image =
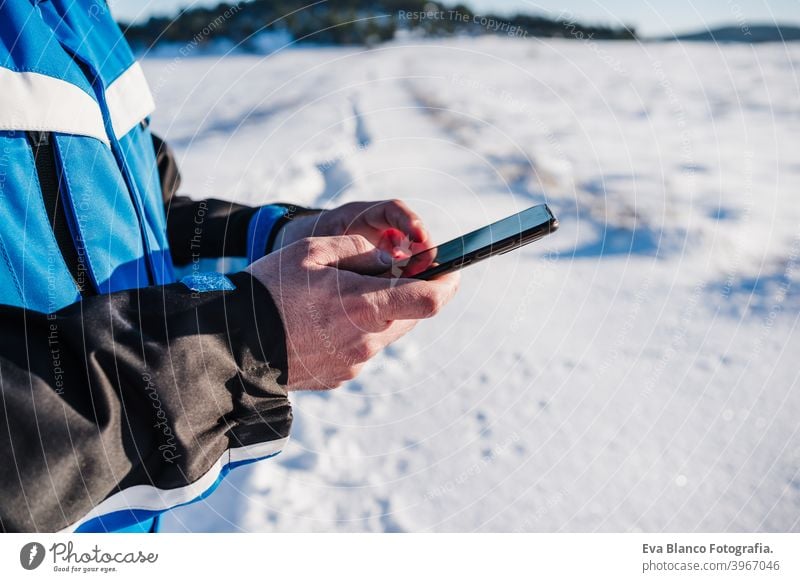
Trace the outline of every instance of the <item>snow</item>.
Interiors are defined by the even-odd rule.
[[[797,137],[800,133],[800,46],[548,41],[488,38],[427,42],[408,40],[371,49],[300,48],[269,55],[144,60],[159,109],[151,126],[170,141],[180,156],[186,193],[260,204],[278,200],[328,208],[350,200],[406,199],[423,217],[438,242],[545,200],[562,221],[560,232],[535,244],[464,271],[460,293],[446,309],[371,362],[359,378],[333,393],[293,393],[295,421],[291,443],[278,458],[237,470],[205,501],[170,513],[163,522],[173,531],[800,531],[800,393],[798,389],[800,217]]]

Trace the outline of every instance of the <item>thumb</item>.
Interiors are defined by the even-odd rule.
[[[346,236],[326,237],[318,239],[329,246],[325,254],[328,259],[325,264],[339,269],[365,275],[378,275],[386,272],[392,267],[392,258],[389,253],[376,247],[361,235],[344,235]]]

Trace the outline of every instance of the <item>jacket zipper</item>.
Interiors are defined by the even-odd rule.
[[[85,262],[85,255],[79,253],[67,223],[66,210],[60,190],[60,182],[53,145],[48,132],[42,131],[28,131],[27,135],[33,151],[35,166],[49,223],[51,227],[57,244],[72,278],[82,297],[89,294],[88,274]]]

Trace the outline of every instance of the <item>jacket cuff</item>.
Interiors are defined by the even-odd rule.
[[[324,211],[320,209],[314,209],[291,204],[278,203],[257,208],[250,219],[247,238],[247,257],[249,264],[273,251],[276,239],[280,230],[285,224],[298,217],[318,214]]]
[[[267,254],[273,252],[278,233],[283,226],[290,221],[303,216],[322,214],[323,209],[315,209],[299,206],[292,204],[277,203],[276,206],[280,206],[284,209],[284,213],[275,224],[267,242],[266,251]]]
[[[239,340],[243,344],[239,364],[243,372],[242,378],[251,378],[250,382],[245,381],[234,407],[235,424],[228,433],[233,448],[283,438],[289,435],[292,419],[291,409],[285,387],[288,379],[288,362],[284,327],[278,310],[267,288],[249,273],[240,272],[227,277],[235,288],[236,300],[229,302],[227,308],[229,321],[244,322]],[[287,398],[277,400],[269,399],[266,407],[259,376],[271,376]]]
[[[261,207],[253,213],[248,225],[247,242],[247,255],[248,263],[252,263],[267,254],[268,244],[273,237],[274,239],[273,231],[277,231],[278,224],[281,218],[283,218],[287,212],[285,207],[278,205],[268,205]]]
[[[249,273],[242,271],[225,277],[235,289],[235,294],[230,294],[231,298],[236,297],[235,301],[229,301],[226,307],[227,317],[230,322],[241,322],[241,339],[246,347],[246,353],[250,355],[239,363],[246,369],[266,364],[275,371],[279,371],[278,384],[286,385],[287,354],[284,327],[278,310],[267,288]]]

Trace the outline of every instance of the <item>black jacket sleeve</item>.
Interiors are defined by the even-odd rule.
[[[136,485],[150,485],[164,490],[183,487],[206,474],[229,449],[273,441],[278,446],[290,431],[291,410],[286,391],[286,350],[281,319],[267,289],[245,272],[229,276],[236,290],[196,292],[179,283],[91,297],[50,315],[7,306],[0,307],[0,381],[3,425],[0,431],[0,531],[54,531],[75,525],[91,509],[118,492]]]
[[[247,237],[249,222],[257,208],[215,199],[197,200],[177,194],[181,181],[179,169],[171,148],[159,137],[153,134],[153,139],[167,220],[167,233],[173,261],[177,266],[190,264],[195,257],[210,258],[247,256]]]
[[[249,222],[258,208],[216,199],[197,200],[177,194],[181,179],[177,163],[169,145],[154,134],[153,141],[156,154],[167,220],[167,233],[174,265],[188,265],[196,258],[247,257]],[[275,234],[288,219],[320,211],[286,204],[278,204],[287,208],[287,214],[277,222],[264,253],[271,251]]]

